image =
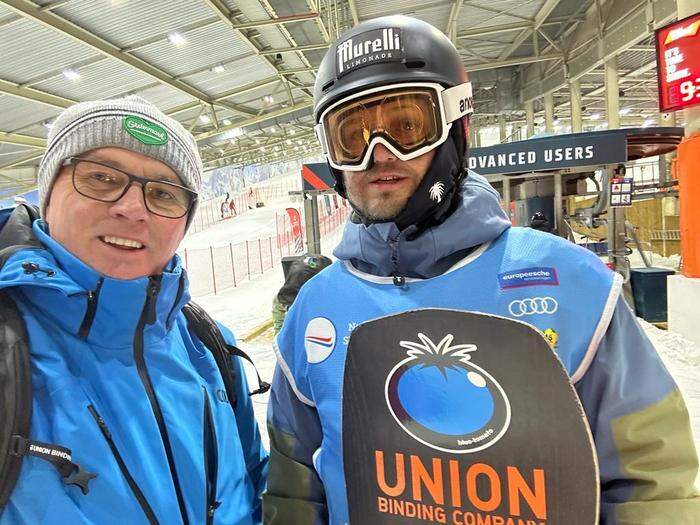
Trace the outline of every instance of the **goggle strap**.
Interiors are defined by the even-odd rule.
[[[325,132],[324,128],[323,123],[319,123],[314,126],[314,130],[321,147],[323,155],[327,155],[329,151],[326,140]]]
[[[446,123],[450,123],[472,113],[473,113],[473,104],[472,87],[470,82],[467,82],[445,90],[441,93],[442,103],[445,111]]]

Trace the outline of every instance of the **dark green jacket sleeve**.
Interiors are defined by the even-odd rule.
[[[274,525],[321,525],[328,523],[328,515],[325,494],[322,483],[313,465],[313,453],[321,447],[322,434],[321,425],[315,408],[300,402],[278,365],[275,372],[272,385],[268,410],[268,428],[270,440],[270,468],[268,476],[267,490],[263,496],[263,523]]]
[[[601,481],[601,524],[632,525],[700,525],[700,501],[694,483],[698,470],[698,459],[686,406],[679,389],[623,299],[620,299],[605,335],[588,370],[576,386],[591,427],[597,451]]]

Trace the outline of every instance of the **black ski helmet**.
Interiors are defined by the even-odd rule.
[[[456,48],[445,34],[426,22],[402,15],[393,15],[373,19],[360,23],[344,33],[330,46],[319,67],[314,87],[314,120],[317,125],[323,111],[332,104],[363,90],[390,84],[399,84],[403,82],[434,82],[447,88],[466,83],[468,79],[462,60]],[[452,185],[456,187],[466,172],[467,145],[463,127],[456,120],[453,124],[450,134],[457,150],[458,164]],[[385,29],[393,29],[394,40],[390,45],[397,42],[394,35],[399,34],[399,46],[394,45],[388,53],[372,53],[372,60],[361,52],[369,47],[362,45],[365,40],[381,38]],[[336,181],[335,189],[341,196],[346,197],[342,172],[329,166]],[[350,62],[347,55],[342,52],[342,45],[356,45],[360,55],[354,53]],[[426,214],[421,210],[413,210],[408,213],[412,222],[421,222]],[[454,201],[457,190],[449,198]],[[443,149],[448,140],[437,149]],[[438,214],[444,218],[445,210]],[[406,208],[411,207],[411,198]]]

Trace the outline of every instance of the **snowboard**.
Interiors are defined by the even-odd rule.
[[[529,324],[488,314],[439,309],[420,309],[365,322],[352,331],[348,346],[343,385],[343,452],[350,525],[374,525],[437,523],[457,525],[590,525],[599,523],[599,478],[594,445],[584,412],[564,367],[541,332]]]

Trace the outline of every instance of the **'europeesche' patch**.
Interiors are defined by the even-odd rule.
[[[530,268],[520,269],[499,274],[498,277],[499,285],[501,290],[531,286],[558,286],[559,282],[556,269],[551,267],[534,267]]]

